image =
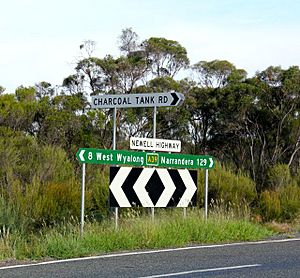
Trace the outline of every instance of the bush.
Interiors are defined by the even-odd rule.
[[[108,215],[109,209],[108,199],[109,191],[109,167],[101,165],[86,165],[86,192],[90,193],[91,198],[86,203],[87,207],[89,207],[89,211],[87,208],[86,212],[89,218],[100,221]]]
[[[260,209],[263,219],[267,221],[275,219],[279,219],[282,213],[282,210],[280,202],[280,197],[279,192],[273,191],[265,191],[261,193],[260,198]]]
[[[208,190],[209,201],[210,205],[216,204],[217,205],[222,204],[225,210],[232,209],[239,213],[243,214],[243,211],[248,211],[249,206],[255,199],[257,195],[254,181],[246,175],[240,172],[237,174],[230,170],[228,170],[223,166],[218,165],[215,169],[209,171]],[[205,190],[204,181],[204,171],[199,171],[198,202],[201,207],[204,203],[204,194]]]
[[[42,184],[35,179],[32,184],[26,186],[26,190],[22,191],[22,186],[17,182],[13,182],[12,189],[8,196],[9,198],[4,201],[4,197],[0,198],[1,213],[0,216],[0,226],[5,226],[11,229],[27,232],[36,230],[46,225],[46,226],[62,222],[73,217],[79,218],[80,212],[81,191],[79,184],[72,180],[65,183],[52,183]],[[87,200],[91,197],[89,195],[85,197]]]
[[[300,187],[297,183],[297,176],[295,177],[292,176],[288,165],[284,164],[277,164],[270,168],[267,173],[267,184],[269,189],[263,192],[262,193],[259,199],[260,201],[260,211],[263,218],[265,221],[276,220],[281,221],[290,220],[296,217],[300,212]]]
[[[15,132],[6,128],[0,128],[0,207],[1,211],[0,216],[0,228],[6,226],[12,229],[18,229],[23,230],[36,228],[46,224],[62,221],[72,215],[76,216],[80,214],[80,187],[79,183],[75,181],[74,171],[73,167],[64,150],[58,147],[52,146],[39,146],[34,138],[30,136],[26,136],[20,132]],[[89,199],[88,193],[86,198]]]
[[[292,178],[289,167],[287,164],[276,164],[268,169],[267,174],[267,184],[268,188],[273,189],[273,190],[280,187],[289,185],[292,181]]]
[[[294,219],[300,212],[300,187],[295,184],[290,184],[290,185],[282,187],[276,190],[272,191],[265,191],[261,194],[260,199],[260,209],[262,217],[266,221],[275,220],[282,221]]]

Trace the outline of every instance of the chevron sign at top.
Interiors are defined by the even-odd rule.
[[[157,152],[156,153],[148,152],[141,152],[121,150],[95,149],[91,148],[80,148],[76,154],[78,160],[82,163],[97,164],[120,165],[141,166],[139,167],[147,166],[151,166],[171,168],[178,168],[195,169],[199,168],[212,169],[215,164],[214,158],[210,156],[206,155],[173,154]]]
[[[99,108],[103,109],[108,108],[122,108],[145,107],[150,107],[173,106],[177,106],[184,101],[184,95],[180,93],[176,92],[169,92],[165,93],[155,93],[133,94],[111,95],[104,95],[92,96],[91,105],[92,108]]]

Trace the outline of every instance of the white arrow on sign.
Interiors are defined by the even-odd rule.
[[[133,187],[134,191],[135,191],[143,207],[154,207],[153,203],[148,193],[145,188],[148,182],[155,170],[155,168],[144,168],[139,177],[136,181]]]
[[[85,160],[84,156],[83,156],[85,152],[85,150],[81,150],[79,154],[79,157],[82,162],[86,161]]]
[[[184,99],[184,95],[180,93],[176,92],[168,92],[164,93],[155,93],[133,94],[111,95],[104,95],[92,96],[91,101],[91,108],[100,108],[104,109],[109,108],[119,108],[142,107],[150,107],[173,106],[177,106],[182,103]]]
[[[213,158],[210,157],[209,160],[210,161],[209,168],[211,168],[213,166],[214,162]]]
[[[178,171],[186,187],[186,189],[177,206],[178,207],[187,207],[197,189],[197,188],[188,170],[186,169],[180,169]]]
[[[126,196],[122,188],[121,188],[126,179],[130,172],[132,168],[133,167],[121,167],[110,185],[110,189],[119,205],[121,206],[119,207],[131,207],[131,205]]]
[[[171,177],[170,177],[169,173],[167,169],[156,169],[157,172],[161,180],[165,187],[165,188],[157,202],[155,206],[158,207],[166,207],[171,198],[173,194],[176,189],[176,187]]]

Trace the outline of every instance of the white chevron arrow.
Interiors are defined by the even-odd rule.
[[[188,170],[186,169],[179,169],[178,171],[182,179],[182,180],[186,187],[186,189],[177,206],[178,207],[188,207],[189,204],[193,196],[197,189],[197,188]]]
[[[122,188],[121,188],[123,184],[130,172],[132,168],[133,167],[121,167],[117,173],[109,187],[111,191],[114,196],[120,207],[131,207],[131,205],[126,196]]]
[[[175,190],[176,190],[176,186],[175,186],[173,181],[169,174],[168,170],[166,169],[156,169],[157,172],[165,188],[157,202],[155,206],[156,207],[166,207],[172,196]]]
[[[155,168],[144,168],[135,183],[133,187],[134,191],[136,192],[137,196],[141,203],[143,207],[154,207],[153,203],[148,193],[145,188],[147,184],[155,170]]]
[[[80,160],[84,162],[85,160],[84,156],[83,156],[85,152],[85,150],[81,150],[79,154],[79,158],[82,159]]]
[[[210,161],[209,168],[211,168],[212,167],[214,163],[213,158],[210,157],[209,160]]]

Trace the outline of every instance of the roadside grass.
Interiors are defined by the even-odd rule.
[[[300,234],[300,216],[299,214],[296,218],[291,221],[287,222],[275,222],[277,221],[268,222],[264,224],[268,229],[273,231],[276,233],[284,234],[293,236],[296,232],[296,234]]]
[[[38,233],[27,235],[23,235],[17,232],[12,233],[2,228],[0,239],[0,260],[14,259],[18,260],[31,259],[29,260],[52,259],[60,259],[102,254],[110,252],[173,247],[179,247],[196,244],[213,243],[224,243],[240,241],[253,241],[263,239],[271,236],[274,232],[260,224],[253,223],[246,218],[242,219],[235,219],[229,214],[211,213],[207,221],[203,215],[203,211],[194,210],[190,209],[184,218],[181,210],[157,210],[153,221],[149,215],[131,218],[120,219],[119,227],[116,231],[113,220],[101,222],[102,223],[93,222],[85,223],[83,238],[79,235],[79,223],[70,222],[50,228],[44,228]]]

